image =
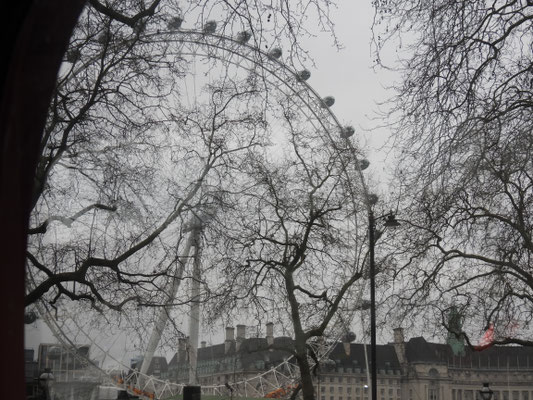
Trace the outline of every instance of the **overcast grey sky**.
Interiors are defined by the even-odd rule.
[[[345,1],[339,1],[339,7],[335,11],[332,18],[336,23],[336,32],[344,47],[340,52],[336,50],[327,36],[311,41],[308,46],[316,62],[317,68],[312,70],[312,75],[308,83],[323,96],[330,95],[336,97],[336,102],[332,109],[342,123],[351,124],[356,128],[356,134],[361,138],[363,145],[366,140],[369,147],[369,159],[383,161],[386,154],[380,150],[389,133],[386,129],[371,129],[378,124],[370,120],[373,113],[377,108],[376,103],[384,100],[391,93],[385,89],[397,75],[381,69],[373,69],[372,55],[370,46],[371,40],[371,28],[374,12],[370,1]],[[383,165],[378,165],[378,171],[383,171]]]

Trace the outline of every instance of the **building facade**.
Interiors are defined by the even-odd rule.
[[[197,353],[196,383],[202,386],[226,386],[230,392],[230,387],[235,387],[235,395],[245,395],[249,397],[262,397],[267,392],[275,390],[284,385],[292,383],[289,379],[284,379],[282,375],[270,376],[268,371],[290,358],[290,354],[282,349],[292,347],[292,339],[288,337],[273,337],[273,324],[267,324],[267,336],[263,338],[246,338],[246,327],[238,324],[236,337],[234,327],[226,327],[225,343],[209,346],[203,341]],[[187,338],[179,340],[178,351],[169,363],[167,379],[180,383],[190,383],[189,372]],[[234,383],[244,381],[249,381],[246,387],[245,393]],[[252,380],[261,375],[261,379]],[[285,374],[289,376],[289,370]]]
[[[533,400],[533,348],[517,346],[493,346],[481,351],[475,351],[466,347],[462,353],[456,354],[448,344],[429,343],[422,337],[411,338],[408,342],[404,342],[401,330],[397,330],[394,344],[405,361],[402,367],[405,384],[403,394],[404,398],[410,400],[422,399],[435,400],[475,400],[479,398],[478,392],[484,383],[489,383],[494,393],[493,400]]]
[[[90,345],[79,345],[68,348],[60,344],[41,343],[38,348],[37,363],[37,368],[40,374],[48,367],[53,374],[56,382],[66,382],[85,379],[88,380],[93,379],[93,374],[90,368],[88,359],[90,349]]]
[[[513,346],[493,346],[481,351],[474,351],[467,348],[460,354],[456,354],[448,344],[430,343],[422,337],[415,337],[405,342],[403,335],[403,329],[395,329],[393,343],[377,346],[377,399],[382,400],[478,400],[483,383],[489,383],[494,393],[493,400],[533,400],[533,348]],[[237,387],[234,396],[260,397],[275,393],[275,388],[290,387],[289,373],[269,376],[268,371],[290,357],[290,353],[281,349],[291,346],[292,338],[273,336],[273,326],[269,323],[265,338],[245,338],[245,326],[238,326],[236,338],[233,328],[226,328],[226,341],[222,344],[208,346],[203,342],[197,353],[196,383],[202,386],[225,385],[229,388]],[[315,373],[315,388],[318,400],[370,400],[370,376],[367,370],[367,356],[371,355],[369,345],[354,343],[337,343],[330,352],[328,360],[321,362]],[[181,383],[189,382],[189,372],[187,348],[187,339],[182,339],[179,345],[178,352],[169,363],[167,379]],[[246,393],[240,393],[243,387],[234,384],[243,381],[250,381],[246,385]],[[280,380],[279,376],[287,376],[286,381]],[[261,381],[255,378],[262,375]],[[286,368],[292,368],[290,362]]]

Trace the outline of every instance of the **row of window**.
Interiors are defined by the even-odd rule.
[[[512,391],[512,400],[528,400],[531,398],[528,391]],[[368,400],[368,395],[366,394],[363,396],[356,396],[354,397],[348,396],[345,398],[342,396],[329,396],[329,400]],[[493,400],[509,400],[509,391],[502,391],[501,393],[498,391],[494,391]],[[474,394],[472,390],[467,390],[463,392],[464,396],[462,398],[465,400],[475,400]],[[438,393],[429,393],[429,400],[438,400]],[[462,397],[457,394],[456,398],[455,388],[452,391],[452,400],[460,400]],[[381,393],[380,400],[387,400],[384,394],[385,393]],[[327,395],[321,395],[321,400],[328,400]],[[397,400],[400,400],[401,397],[399,393],[397,395]],[[389,397],[388,400],[395,400],[393,397]],[[389,392],[389,396],[391,395]]]
[[[322,382],[336,383],[334,382],[351,384],[360,382],[361,383],[365,383],[367,379],[366,377],[339,376],[322,376],[318,379]],[[400,379],[385,379],[381,378],[383,379],[378,379],[378,383],[383,385],[387,384],[392,385],[400,384],[401,383]]]
[[[368,395],[363,396],[365,397],[359,396],[357,396],[353,398],[350,396],[346,397],[346,400],[367,400],[369,399]],[[337,397],[333,396],[329,396],[329,400],[344,400],[342,396]],[[392,397],[389,397],[388,400],[400,400],[402,399],[398,396],[396,399]],[[328,400],[326,396],[322,395],[320,399],[323,400]],[[382,396],[381,395],[380,400],[387,400],[387,398]]]
[[[358,394],[363,392],[367,392],[365,388],[358,387],[355,387],[355,393]],[[344,387],[341,386],[337,387],[337,394],[342,394],[344,391]],[[392,397],[394,394],[394,389],[389,387],[388,392],[389,397]],[[329,386],[329,393],[335,393],[335,387],[333,386]],[[320,387],[320,392],[322,393],[326,393],[326,389],[325,385]],[[352,387],[347,387],[346,390],[346,394],[351,394],[352,392]],[[385,388],[380,388],[380,392],[383,398],[385,395]],[[400,397],[401,395],[401,389],[397,388],[396,391],[397,396]]]
[[[530,392],[526,390],[518,391],[520,390],[510,390],[512,391],[504,390],[493,390],[493,395],[492,400],[529,400],[533,398],[533,391],[530,395]],[[452,389],[452,400],[475,400],[476,396],[475,391],[471,390]]]

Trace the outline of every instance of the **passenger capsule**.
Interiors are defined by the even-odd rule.
[[[310,78],[311,74],[310,71],[306,70],[303,70],[297,73],[297,77],[299,81],[306,81]]]
[[[343,128],[340,134],[341,138],[347,139],[347,138],[351,137],[355,133],[355,129],[351,126],[348,126]]]
[[[331,96],[327,96],[322,99],[322,105],[324,108],[329,107],[331,107],[335,102],[335,98]]]
[[[211,34],[215,32],[216,31],[217,23],[217,22],[212,20],[207,22],[206,23],[203,28],[203,32],[207,34]]]
[[[369,167],[370,163],[367,159],[361,159],[359,160],[358,161],[358,169],[360,170],[364,170],[368,168]]]
[[[271,58],[275,59],[279,59],[280,58],[282,54],[282,50],[279,48],[273,48],[268,54]]]
[[[103,45],[107,43],[109,39],[109,36],[107,32],[102,32],[98,37],[97,39],[98,43],[102,44]]]
[[[69,50],[66,54],[66,60],[71,63],[75,63],[80,58],[81,54],[80,50],[76,48]]]
[[[371,205],[375,205],[378,201],[379,197],[375,194],[370,193],[369,195],[368,193],[367,199],[370,204]]]
[[[183,19],[179,17],[174,17],[168,22],[167,26],[169,30],[176,30],[180,29],[181,25],[182,25]]]
[[[237,42],[244,44],[248,42],[252,36],[250,32],[246,31],[241,31],[243,32],[239,32],[236,37]]]

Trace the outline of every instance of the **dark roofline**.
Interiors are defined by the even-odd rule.
[[[505,345],[495,345],[487,348],[481,351],[476,351],[465,345],[463,355],[455,354],[451,346],[447,344],[428,342],[422,337],[414,337],[405,343],[406,353],[407,360],[411,363],[427,363],[444,364],[451,368],[468,368],[472,367],[485,369],[520,368],[529,368],[533,369],[533,347]]]

